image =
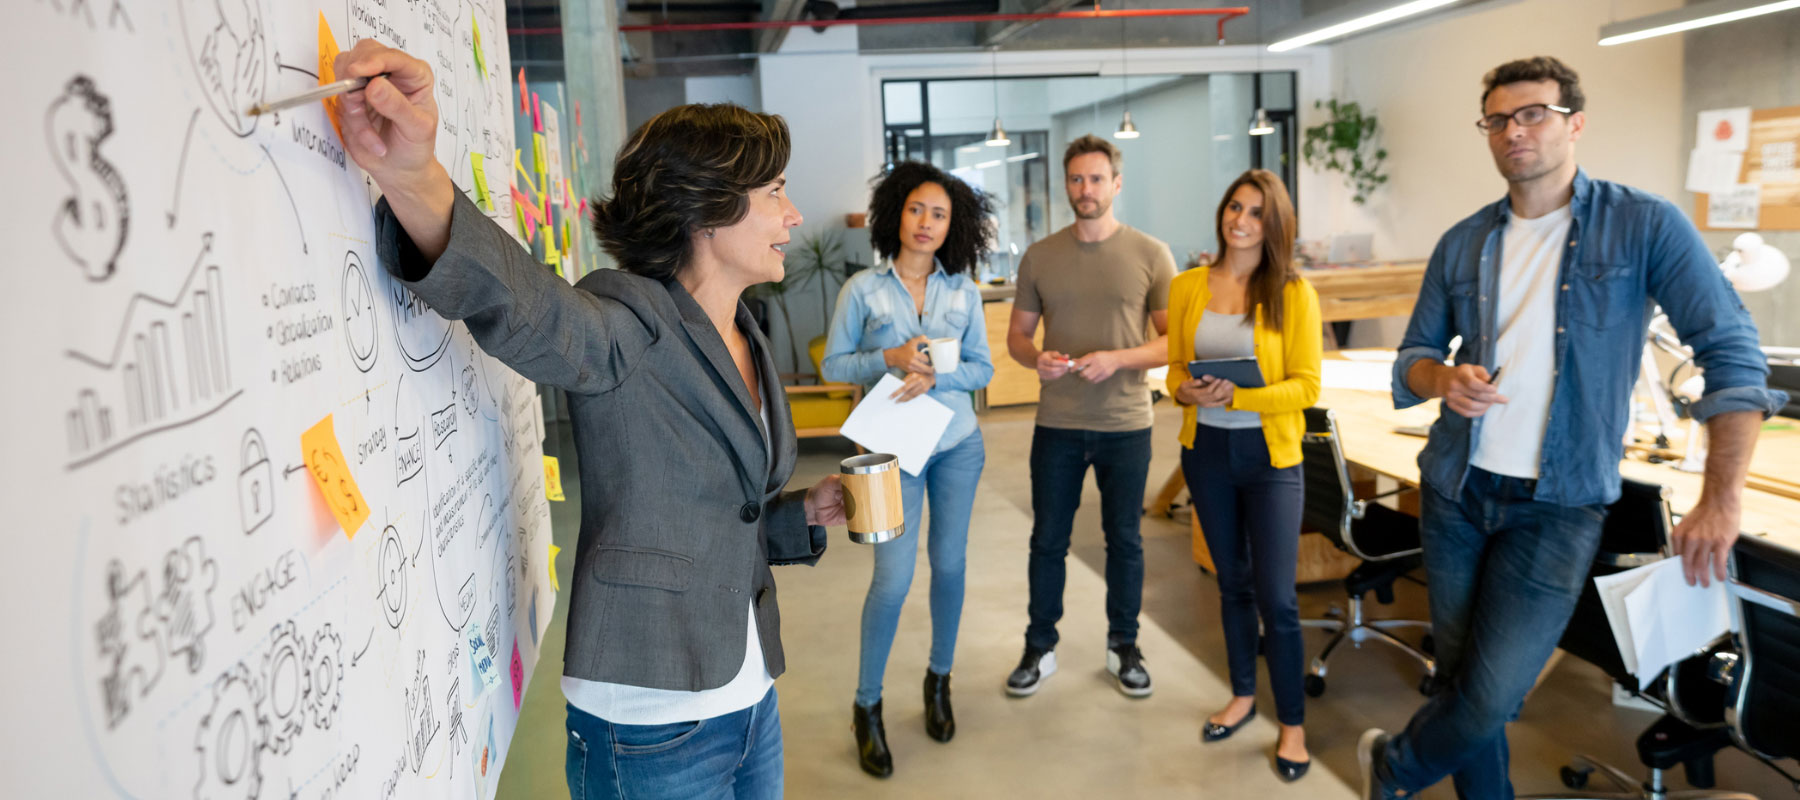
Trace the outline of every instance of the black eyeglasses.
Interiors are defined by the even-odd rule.
[[[1490,135],[1503,132],[1509,119],[1522,127],[1534,127],[1544,122],[1551,111],[1559,112],[1566,115],[1573,113],[1569,108],[1552,104],[1532,104],[1521,107],[1510,113],[1499,113],[1488,115],[1477,121],[1475,125],[1482,133]]]

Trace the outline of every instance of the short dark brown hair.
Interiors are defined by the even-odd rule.
[[[1063,166],[1066,173],[1069,163],[1076,157],[1091,153],[1103,153],[1107,155],[1114,175],[1121,175],[1122,153],[1111,142],[1088,133],[1070,142],[1065,152]]]
[[[785,169],[791,153],[790,131],[781,116],[753,112],[732,104],[703,105],[676,106],[653,117],[633,132],[616,157],[610,198],[596,199],[592,223],[603,248],[627,271],[661,280],[671,279],[691,258],[691,237],[696,230],[728,226],[742,220],[748,212],[748,192],[775,181]]]
[[[1484,90],[1481,96],[1482,112],[1486,111],[1485,100],[1497,87],[1511,83],[1553,80],[1559,84],[1560,99],[1558,104],[1569,109],[1571,113],[1583,111],[1585,104],[1585,97],[1579,84],[1579,77],[1575,71],[1558,59],[1548,56],[1539,56],[1505,63],[1487,73],[1483,80]]]

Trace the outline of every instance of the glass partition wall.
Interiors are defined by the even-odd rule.
[[[1223,189],[1243,170],[1258,166],[1281,174],[1293,193],[1296,159],[1295,77],[1292,71],[1187,75],[1097,76],[891,80],[883,82],[884,152],[888,164],[910,159],[932,162],[993,196],[996,207],[998,237],[981,279],[1009,278],[1016,272],[1018,256],[1032,243],[1074,221],[1063,187],[1062,153],[1068,142],[1088,132],[1109,139],[1124,153],[1124,185],[1114,207],[1119,219],[1168,243],[1182,268],[1206,260],[1217,247],[1213,219]],[[1248,134],[1259,102],[1273,124],[1274,134],[1254,136]],[[1134,139],[1113,138],[1127,107],[1141,135]],[[1011,142],[1000,147],[986,144],[997,112]]]

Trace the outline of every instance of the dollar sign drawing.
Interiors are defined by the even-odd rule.
[[[46,130],[54,163],[72,192],[63,200],[54,220],[54,233],[65,254],[79,266],[90,281],[102,281],[112,277],[129,228],[128,197],[124,183],[116,168],[99,153],[99,147],[114,131],[108,97],[99,93],[91,79],[79,74],[69,82],[63,95],[53,102],[47,115]]]

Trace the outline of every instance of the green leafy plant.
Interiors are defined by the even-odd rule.
[[[772,302],[780,314],[788,338],[795,371],[799,373],[810,360],[803,358],[798,342],[802,337],[793,326],[787,296],[796,289],[810,285],[817,285],[822,309],[821,319],[828,327],[836,290],[847,277],[843,249],[836,231],[822,233],[802,235],[794,245],[790,245],[788,261],[783,280],[755,285],[748,290],[747,297]]]
[[[1353,202],[1363,205],[1377,188],[1388,181],[1388,177],[1382,170],[1388,152],[1374,143],[1379,127],[1374,113],[1364,113],[1357,102],[1315,101],[1315,108],[1327,110],[1329,117],[1325,122],[1305,129],[1302,153],[1307,163],[1315,168],[1343,173],[1348,184],[1353,191]]]

